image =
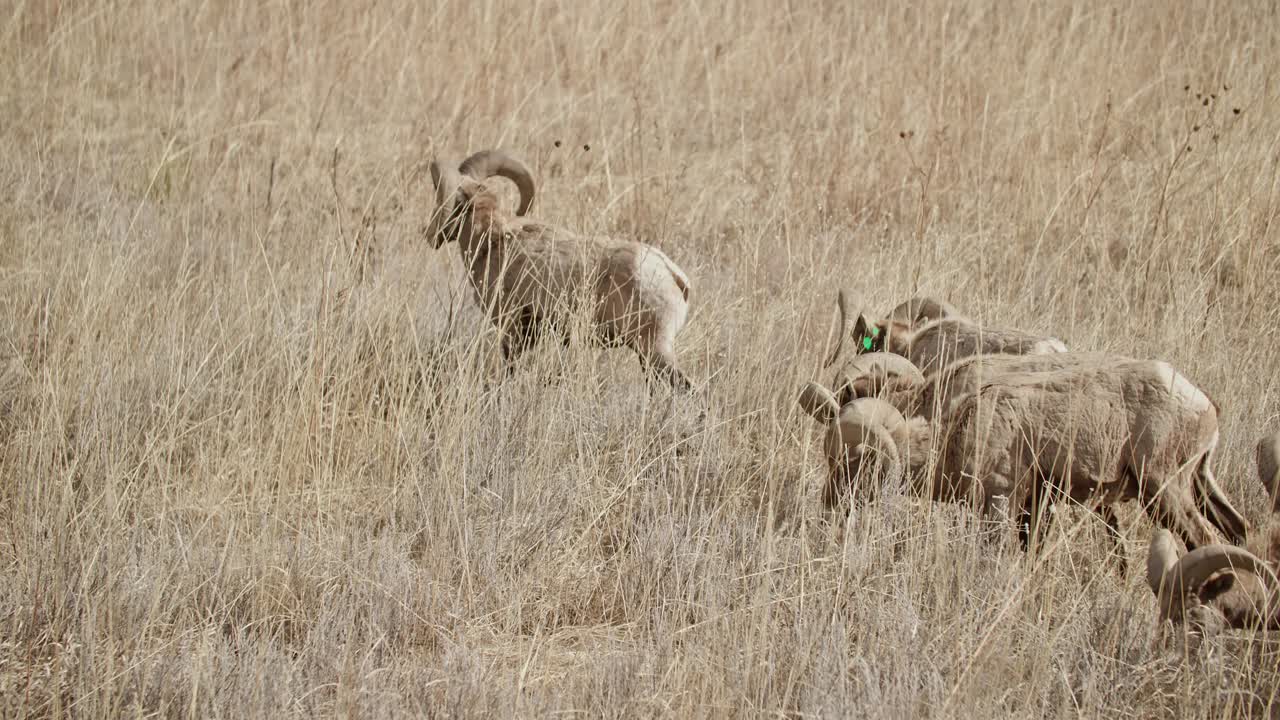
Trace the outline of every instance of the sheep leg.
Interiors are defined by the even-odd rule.
[[[1143,480],[1135,483],[1139,488],[1139,495],[1144,510],[1155,525],[1169,530],[1180,537],[1189,552],[1199,547],[1220,541],[1214,529],[1200,513],[1190,489],[1191,482],[1185,471],[1180,474],[1173,474],[1162,481],[1160,474],[1148,472]]]
[[[659,374],[663,376],[671,386],[673,391],[682,394],[687,394],[691,392],[693,388],[692,384],[684,374],[678,369],[674,363],[667,359],[663,358],[658,364]]]
[[[674,354],[668,345],[646,352],[638,350],[638,354],[642,367],[650,377],[666,381],[671,387],[674,392],[686,394],[692,391],[692,384],[676,365]]]
[[[501,346],[504,362],[504,375],[509,378],[514,372],[516,362],[521,354],[527,349],[527,345],[514,334],[508,334],[503,337]]]
[[[572,336],[567,323],[557,319],[539,320],[536,332],[538,339],[546,336],[559,337],[561,348],[566,349],[570,348]],[[556,362],[542,382],[544,386],[550,386],[558,383],[563,380],[565,372],[565,362],[563,357],[560,362]]]
[[[1200,460],[1193,476],[1193,493],[1197,500],[1197,504],[1202,504],[1208,521],[1225,536],[1228,543],[1241,544],[1245,542],[1247,531],[1247,522],[1233,506],[1217,482],[1211,467],[1214,450],[1212,446]]]
[[[1113,507],[1109,504],[1103,504],[1098,508],[1097,513],[1104,522],[1113,545],[1111,555],[1115,568],[1122,577],[1127,576],[1127,559],[1123,533]]]
[[[540,320],[531,310],[525,309],[513,318],[502,339],[501,347],[505,364],[505,375],[509,377],[514,371],[515,364],[519,357],[527,350],[536,345],[540,337],[541,325]]]
[[[1009,497],[1005,495],[992,495],[981,500],[982,510],[981,515],[985,528],[981,535],[982,540],[988,545],[999,548],[1003,543],[1010,519]]]
[[[550,374],[544,382],[544,386],[549,386],[557,384],[563,380],[565,373],[565,366],[566,358],[562,358],[555,365]],[[571,341],[571,334],[566,327],[556,327],[555,332],[559,335],[561,342],[561,347],[566,350],[570,347]]]
[[[1048,493],[1041,482],[1032,481],[1030,490],[1024,497],[1019,517],[1018,527],[1020,546],[1024,552],[1030,552],[1033,547],[1038,547],[1043,541],[1051,519],[1048,515],[1051,500],[1047,497]]]
[[[692,384],[684,374],[668,359],[660,358],[658,362],[652,363],[650,367],[651,371],[668,382],[674,392],[682,394],[689,394],[693,388]]]

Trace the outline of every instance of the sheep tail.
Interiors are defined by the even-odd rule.
[[[691,290],[690,282],[686,275],[676,267],[672,263],[668,261],[667,265],[675,282],[680,289],[683,297],[686,303],[689,301]]]
[[[664,253],[655,247],[649,249],[661,258],[677,286],[681,292],[684,300],[687,304],[690,298],[691,290],[691,284],[689,279],[681,269]]]

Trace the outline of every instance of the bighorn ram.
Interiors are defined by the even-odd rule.
[[[508,370],[523,351],[534,345],[545,330],[567,331],[567,320],[583,300],[590,302],[595,336],[606,345],[631,347],[651,374],[664,377],[676,390],[687,391],[691,384],[675,364],[674,341],[687,319],[690,290],[689,278],[661,250],[640,242],[604,237],[587,237],[524,218],[534,199],[535,184],[528,167],[505,152],[491,149],[473,154],[459,165],[438,157],[430,165],[438,206],[427,233],[436,248],[450,241],[458,242],[478,302],[503,335],[502,347]],[[512,180],[519,190],[520,200],[514,217],[500,208],[498,195],[485,182],[494,175]]]
[[[824,497],[834,500],[870,455],[879,459],[889,477],[906,475],[916,493],[940,500],[974,499],[986,509],[994,496],[1003,496],[1033,524],[1044,504],[1061,495],[1100,509],[1130,499],[1139,499],[1155,524],[1172,529],[1192,548],[1215,543],[1220,530],[1231,543],[1244,538],[1248,526],[1217,485],[1210,465],[1219,437],[1216,405],[1201,391],[1166,363],[1131,359],[1096,353],[1062,353],[1042,356],[987,355],[954,366],[921,386],[919,392],[936,392],[944,384],[951,394],[929,425],[923,418],[905,419],[921,402],[904,389],[880,398],[860,398],[841,409],[830,393],[812,383],[801,392],[800,405],[828,428],[827,455],[832,471]]]
[[[1280,629],[1280,587],[1274,569],[1280,566],[1280,432],[1263,439],[1258,445],[1256,458],[1259,477],[1272,498],[1272,514],[1268,522],[1250,533],[1244,547],[1217,544],[1200,547],[1180,557],[1173,536],[1166,530],[1157,531],[1150,544],[1147,567],[1148,582],[1157,599],[1161,618],[1178,623],[1188,621],[1200,631],[1212,631],[1219,627]]]
[[[837,295],[841,329],[837,346],[826,362],[826,368],[835,363],[843,353],[846,338],[854,338],[857,353],[886,351],[907,357],[926,375],[960,359],[979,354],[1042,354],[1066,352],[1066,347],[1060,340],[1015,330],[985,327],[961,316],[946,302],[927,296],[914,298],[900,305],[884,321],[876,322],[861,312],[855,320],[850,318],[847,298],[843,290]]]

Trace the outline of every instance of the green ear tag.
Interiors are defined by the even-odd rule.
[[[873,337],[879,337],[881,331],[880,328],[876,327],[872,327],[871,332]]]
[[[872,346],[872,337],[864,337],[862,343],[865,350],[871,350]]]

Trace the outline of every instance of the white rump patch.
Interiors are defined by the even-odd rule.
[[[1213,406],[1209,398],[1189,380],[1166,363],[1156,362],[1158,376],[1161,382],[1182,405],[1190,409],[1201,412],[1211,410]]]

